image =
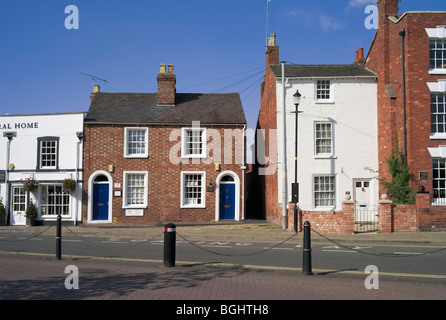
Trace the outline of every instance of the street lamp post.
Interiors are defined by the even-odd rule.
[[[299,185],[297,182],[297,165],[298,157],[297,159],[298,149],[298,114],[303,112],[298,110],[301,99],[301,95],[298,90],[297,90],[293,97],[295,107],[295,111],[291,112],[295,114],[295,169],[294,171],[295,175],[294,179],[294,183],[292,183],[292,201],[295,204],[294,209],[294,232],[297,233],[298,219],[298,207],[297,203],[299,202]]]
[[[5,203],[6,213],[5,222],[7,222],[11,220],[10,215],[10,198],[9,200],[10,194],[9,174],[10,168],[9,170],[10,156],[10,146],[12,138],[17,137],[17,132],[4,132],[2,136],[8,138],[6,150],[5,173],[5,183],[6,193],[5,198],[6,196]]]

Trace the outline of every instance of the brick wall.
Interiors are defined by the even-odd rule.
[[[149,127],[149,157],[144,159],[136,159],[124,158],[124,125],[84,125],[84,160],[83,209],[83,221],[87,222],[88,188],[88,179],[96,171],[101,170],[108,171],[112,177],[114,183],[121,183],[120,191],[124,192],[123,177],[124,171],[148,171],[148,207],[144,211],[144,216],[140,217],[125,216],[125,211],[122,207],[122,197],[113,197],[113,216],[118,222],[131,223],[190,221],[210,221],[215,220],[215,192],[206,192],[206,209],[190,209],[180,208],[181,186],[181,171],[206,171],[206,186],[210,179],[215,184],[218,175],[223,171],[229,170],[235,172],[240,178],[240,189],[242,194],[243,173],[241,169],[240,156],[244,144],[232,141],[232,150],[225,149],[225,152],[232,153],[232,164],[223,164],[224,153],[221,154],[220,170],[216,171],[214,163],[204,164],[202,160],[188,160],[189,164],[182,163],[174,164],[170,161],[169,154],[172,147],[178,144],[180,137],[175,141],[169,141],[169,137],[173,129],[181,128]],[[220,134],[222,147],[224,138],[225,128],[215,128]],[[240,213],[242,213],[243,200],[240,200]],[[113,165],[113,172],[109,171],[109,165]],[[228,153],[225,157],[231,157]]]
[[[378,152],[380,177],[390,179],[386,161],[393,151],[395,132],[398,132],[399,146],[403,152],[404,133],[402,61],[402,40],[399,34],[402,29],[406,31],[405,42],[406,102],[407,156],[412,178],[412,186],[414,190],[421,184],[425,186],[427,191],[431,191],[432,183],[432,160],[427,148],[446,144],[446,140],[430,140],[430,92],[426,82],[436,82],[446,76],[429,74],[429,38],[424,28],[434,28],[438,25],[443,25],[446,20],[446,14],[442,12],[408,12],[395,22],[388,19],[389,16],[398,17],[398,0],[383,0],[378,2],[379,10],[379,24],[376,36],[367,57],[366,66],[378,73]],[[397,98],[390,98],[385,88],[390,83],[397,94]],[[427,171],[429,175],[429,181],[419,181],[419,171]],[[381,185],[380,193],[386,193]]]
[[[265,144],[265,154],[259,156],[258,150],[256,149],[256,160],[255,171],[257,182],[257,188],[261,191],[258,197],[260,211],[258,216],[267,220],[268,222],[277,223],[282,221],[282,212],[281,207],[278,203],[278,190],[277,185],[278,181],[277,170],[277,138],[276,131],[277,127],[276,106],[276,80],[270,68],[270,64],[279,64],[279,46],[270,46],[267,51],[266,56],[266,73],[264,77],[264,81],[261,85],[261,102],[257,126],[257,130],[262,130],[257,132],[256,141],[256,147],[257,149],[260,143]]]

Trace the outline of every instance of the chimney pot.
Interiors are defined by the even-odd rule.
[[[160,66],[160,73],[162,74],[166,73],[166,64],[162,63]]]
[[[168,72],[169,74],[173,74],[174,72],[173,71],[174,67],[173,69],[173,64],[169,64],[168,67]]]

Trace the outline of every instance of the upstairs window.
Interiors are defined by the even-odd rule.
[[[441,134],[446,134],[446,93],[431,93],[431,135],[435,136]]]
[[[315,154],[320,156],[321,155],[326,155],[324,156],[332,155],[332,124],[329,122],[315,122]]]
[[[38,169],[43,170],[58,170],[58,162],[59,154],[58,156],[59,144],[59,138],[55,137],[43,137],[38,139]]]
[[[125,128],[125,147],[124,156],[130,158],[144,158],[148,156],[148,128]]]
[[[441,69],[446,71],[446,39],[431,39],[429,44],[430,50],[430,69],[433,70],[437,69],[435,70]]]
[[[316,85],[316,100],[319,101],[328,101],[332,100],[331,91],[331,84],[330,80],[317,80]]]
[[[425,28],[429,38],[429,57],[430,67],[429,74],[446,74],[446,25],[441,25],[434,28]]]
[[[205,128],[182,128],[182,157],[189,158],[204,158],[205,156],[206,131]]]

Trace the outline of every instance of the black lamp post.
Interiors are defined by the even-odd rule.
[[[291,112],[296,114],[295,115],[295,171],[294,169],[295,176],[294,183],[292,183],[292,203],[293,201],[295,205],[294,208],[294,232],[296,232],[297,234],[298,216],[298,209],[297,204],[299,201],[299,186],[297,182],[297,165],[298,135],[298,114],[302,112],[303,111],[298,111],[298,109],[301,99],[301,95],[298,90],[297,90],[293,97],[295,107],[295,111]]]

